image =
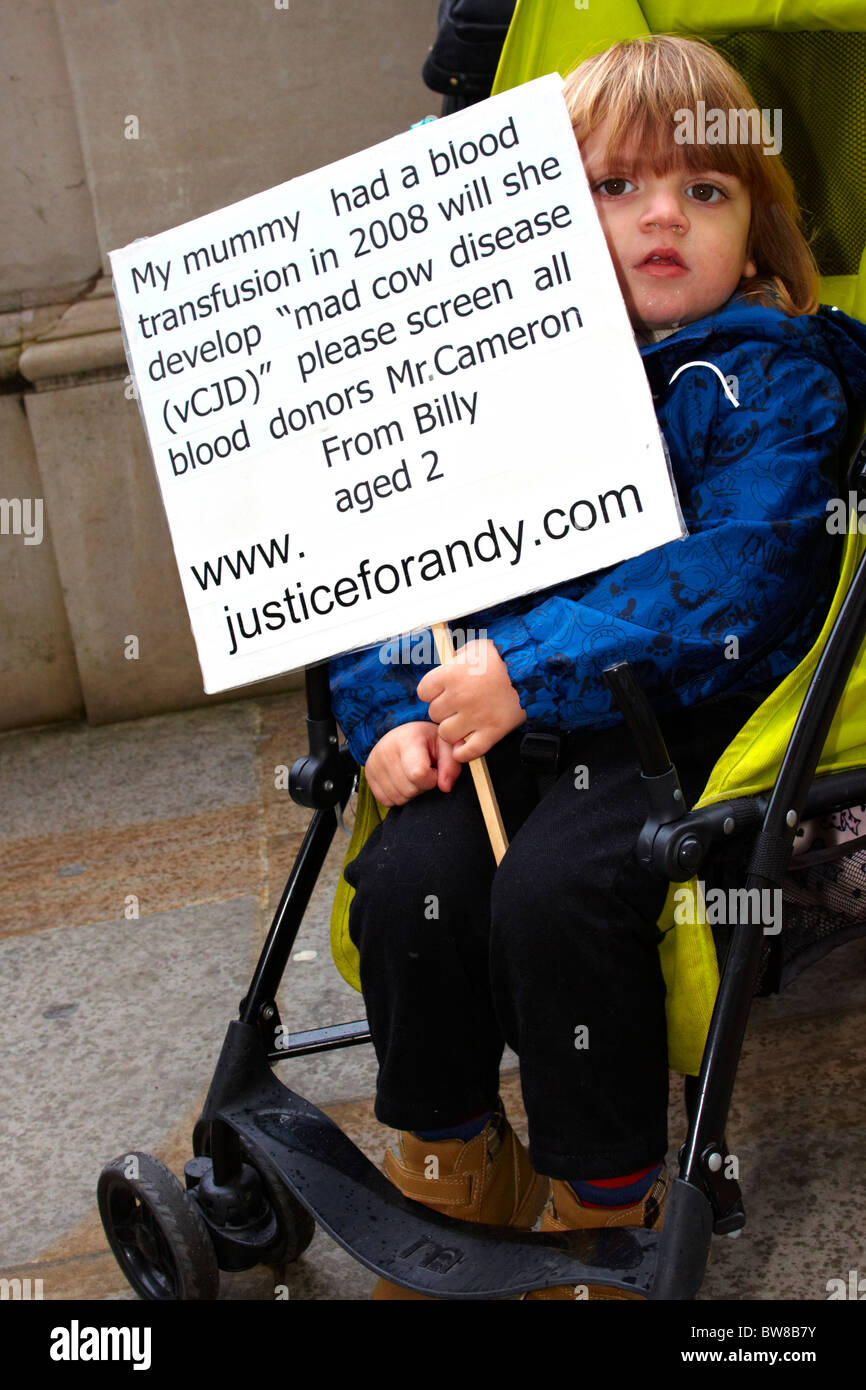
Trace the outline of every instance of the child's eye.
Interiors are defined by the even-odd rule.
[[[618,197],[626,191],[626,186],[630,189],[634,189],[635,185],[631,184],[630,181],[622,177],[610,177],[596,184],[594,190],[596,192],[601,191],[607,196]]]
[[[694,195],[695,200],[706,203],[717,202],[723,199],[727,198],[727,194],[718,186],[710,183],[702,182],[690,186],[687,192]],[[718,195],[716,198],[712,195]]]

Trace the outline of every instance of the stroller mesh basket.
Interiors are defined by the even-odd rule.
[[[805,968],[837,946],[866,934],[866,804],[845,809],[802,827],[809,838],[808,848],[794,856],[785,880],[783,903],[783,929],[778,942],[779,962],[779,987],[783,988]]]

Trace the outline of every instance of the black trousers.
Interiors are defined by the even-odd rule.
[[[542,1174],[567,1179],[617,1177],[662,1160],[667,1148],[668,1077],[664,983],[659,962],[657,921],[668,886],[639,867],[634,848],[648,809],[635,755],[625,729],[570,734],[568,768],[541,798],[535,778],[519,761],[521,730],[507,737],[486,756],[511,844],[497,870],[468,768],[464,767],[451,793],[429,792],[390,812],[346,871],[355,890],[348,930],[359,951],[362,988],[379,1068],[375,1113],[380,1122],[404,1130],[446,1128],[495,1105],[504,1041],[518,1054],[533,1166]],[[712,701],[661,723],[689,805],[697,798],[715,761],[761,699],[750,694]]]

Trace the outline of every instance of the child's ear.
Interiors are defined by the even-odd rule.
[[[757,274],[757,270],[756,263],[751,258],[747,258],[742,271],[742,278],[754,278]]]

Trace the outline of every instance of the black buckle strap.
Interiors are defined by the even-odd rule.
[[[566,738],[560,733],[528,732],[523,736],[520,747],[520,757],[522,764],[530,769],[537,779],[540,793],[545,794],[552,786],[564,769],[567,759]]]

